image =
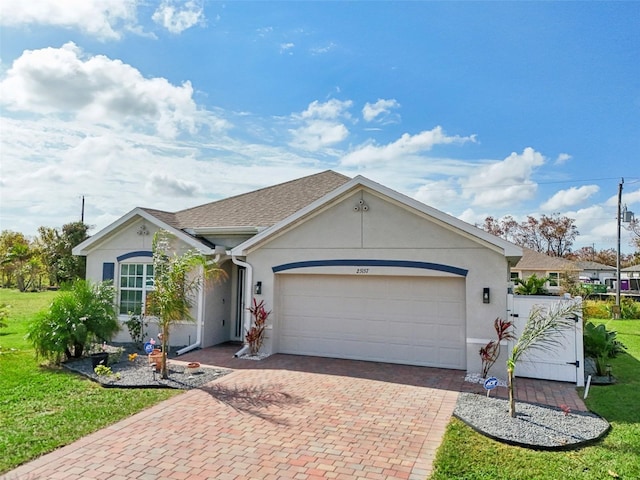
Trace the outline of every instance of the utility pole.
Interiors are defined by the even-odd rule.
[[[86,196],[82,195],[82,199],[81,216],[81,223],[84,223],[85,205],[85,197]]]
[[[618,191],[617,214],[617,251],[616,274],[616,311],[614,314],[614,318],[619,318],[620,314],[620,300],[621,266],[621,224],[622,202],[622,193],[624,181],[624,178],[621,178]]]

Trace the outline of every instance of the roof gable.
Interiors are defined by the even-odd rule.
[[[363,187],[371,192],[428,217],[433,222],[501,252],[515,262],[522,254],[521,248],[514,244],[447,214],[424,204],[416,200],[370,180],[362,176],[358,176],[329,193],[246,241],[232,250],[232,254],[243,256],[276,235],[290,228],[295,224],[304,220],[310,216],[334,203],[343,197]]]
[[[111,224],[85,240],[71,250],[74,255],[87,255],[94,248],[110,238],[122,229],[127,227],[136,220],[141,218],[155,225],[160,228],[168,231],[189,245],[190,247],[195,248],[205,254],[209,254],[213,251],[211,247],[204,242],[160,219],[160,216],[151,214],[149,209],[135,208]],[[162,211],[156,211],[150,210],[156,214]],[[164,217],[169,220],[171,217]]]

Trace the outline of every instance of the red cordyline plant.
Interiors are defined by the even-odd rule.
[[[267,312],[264,306],[264,299],[258,303],[254,297],[252,306],[248,309],[253,317],[253,324],[246,334],[245,339],[249,346],[251,355],[256,355],[259,351],[263,343],[267,319],[271,312]]]
[[[482,363],[482,374],[483,378],[487,378],[489,370],[496,362],[500,354],[500,345],[501,341],[515,340],[515,336],[512,330],[513,322],[504,320],[500,318],[496,318],[493,325],[497,335],[497,341],[493,340],[489,342],[483,347],[479,351]]]

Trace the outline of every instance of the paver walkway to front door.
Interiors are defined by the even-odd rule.
[[[260,362],[232,359],[224,352],[228,362],[239,366],[237,370],[202,389],[189,391],[9,472],[7,479],[180,479],[417,479],[424,480],[430,474],[433,457],[452,413],[465,375],[459,371],[320,358],[276,355]],[[185,360],[207,360],[207,350],[185,355]]]

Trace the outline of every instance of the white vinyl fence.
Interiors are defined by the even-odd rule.
[[[517,377],[523,377],[570,382],[574,383],[578,386],[584,386],[584,364],[582,311],[580,308],[573,328],[562,333],[560,339],[560,345],[552,350],[536,350],[527,352],[516,365],[515,373]],[[576,302],[580,304],[583,300],[579,297],[568,299],[561,297],[514,295],[510,294],[508,300],[510,320],[514,322],[516,337],[521,334],[528,318],[533,305],[550,306],[559,302]],[[509,343],[509,350],[514,346],[515,341]]]

